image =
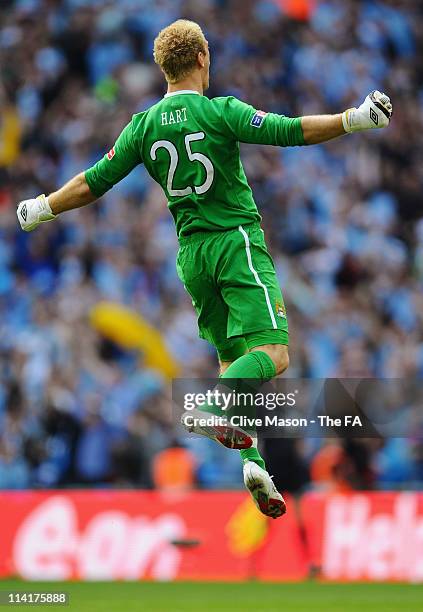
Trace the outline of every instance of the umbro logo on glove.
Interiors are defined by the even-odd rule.
[[[27,205],[25,204],[23,204],[22,208],[20,210],[20,214],[24,221],[26,222],[27,220]]]
[[[371,120],[375,123],[376,127],[378,124],[378,116],[373,109],[374,108],[370,108],[370,116]]]
[[[346,110],[342,115],[342,121],[345,132],[350,133],[363,130],[388,127],[392,114],[392,105],[390,99],[387,95],[374,89],[366,98],[362,105],[357,108],[351,108]]]

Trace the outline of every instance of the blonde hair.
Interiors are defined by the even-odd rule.
[[[206,53],[206,40],[200,26],[196,22],[181,19],[174,22],[159,32],[154,42],[154,59],[163,71],[168,82],[172,84],[177,82],[188,76],[196,66],[197,58],[199,52]]]

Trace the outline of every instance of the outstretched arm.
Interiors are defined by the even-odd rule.
[[[23,230],[32,231],[41,223],[53,220],[60,213],[81,207],[93,202],[126,176],[134,167],[142,161],[133,134],[132,121],[124,129],[118,138],[113,148],[98,162],[84,173],[78,174],[58,190],[52,193],[48,197],[43,194],[33,199],[21,201],[17,210],[18,219]]]
[[[48,196],[48,200],[51,210],[54,215],[70,210],[84,206],[93,202],[97,199],[97,196],[92,193],[85,177],[85,173],[80,173],[70,180],[62,187]]]
[[[83,172],[73,178],[58,190],[52,193],[47,197],[42,194],[33,199],[25,200],[20,203],[17,210],[18,219],[22,229],[28,232],[33,230],[41,223],[53,220],[59,213],[63,212],[84,206],[96,200],[97,196],[92,193]]]
[[[357,108],[351,108],[340,114],[330,115],[305,116],[296,118],[291,118],[276,114],[259,111],[235,98],[227,98],[222,118],[230,135],[237,141],[258,144],[267,144],[279,146],[291,146],[315,144],[321,143],[342,135],[353,132],[384,127],[388,126],[392,112],[392,107],[389,97],[375,90],[368,95],[362,105]]]
[[[345,131],[342,120],[342,114],[336,115],[326,115],[304,116],[301,119],[301,125],[305,144],[309,145],[322,143],[345,134]]]
[[[358,108],[347,109],[344,113],[336,115],[307,116],[301,117],[301,123],[305,144],[316,144],[324,142],[347,133],[370,129],[388,127],[392,113],[392,105],[388,96],[378,91],[375,91],[367,96],[363,104]]]

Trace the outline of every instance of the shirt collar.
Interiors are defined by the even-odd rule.
[[[184,94],[194,94],[201,95],[198,91],[194,90],[180,90],[172,92],[164,94],[164,96],[165,98],[177,95]]]

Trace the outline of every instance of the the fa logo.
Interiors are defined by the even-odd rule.
[[[262,111],[258,110],[260,111],[256,111],[256,112],[253,116],[250,123],[253,127],[260,128],[267,114],[266,112]]]
[[[113,146],[107,154],[107,157],[109,161],[113,158],[115,154],[115,150]]]

